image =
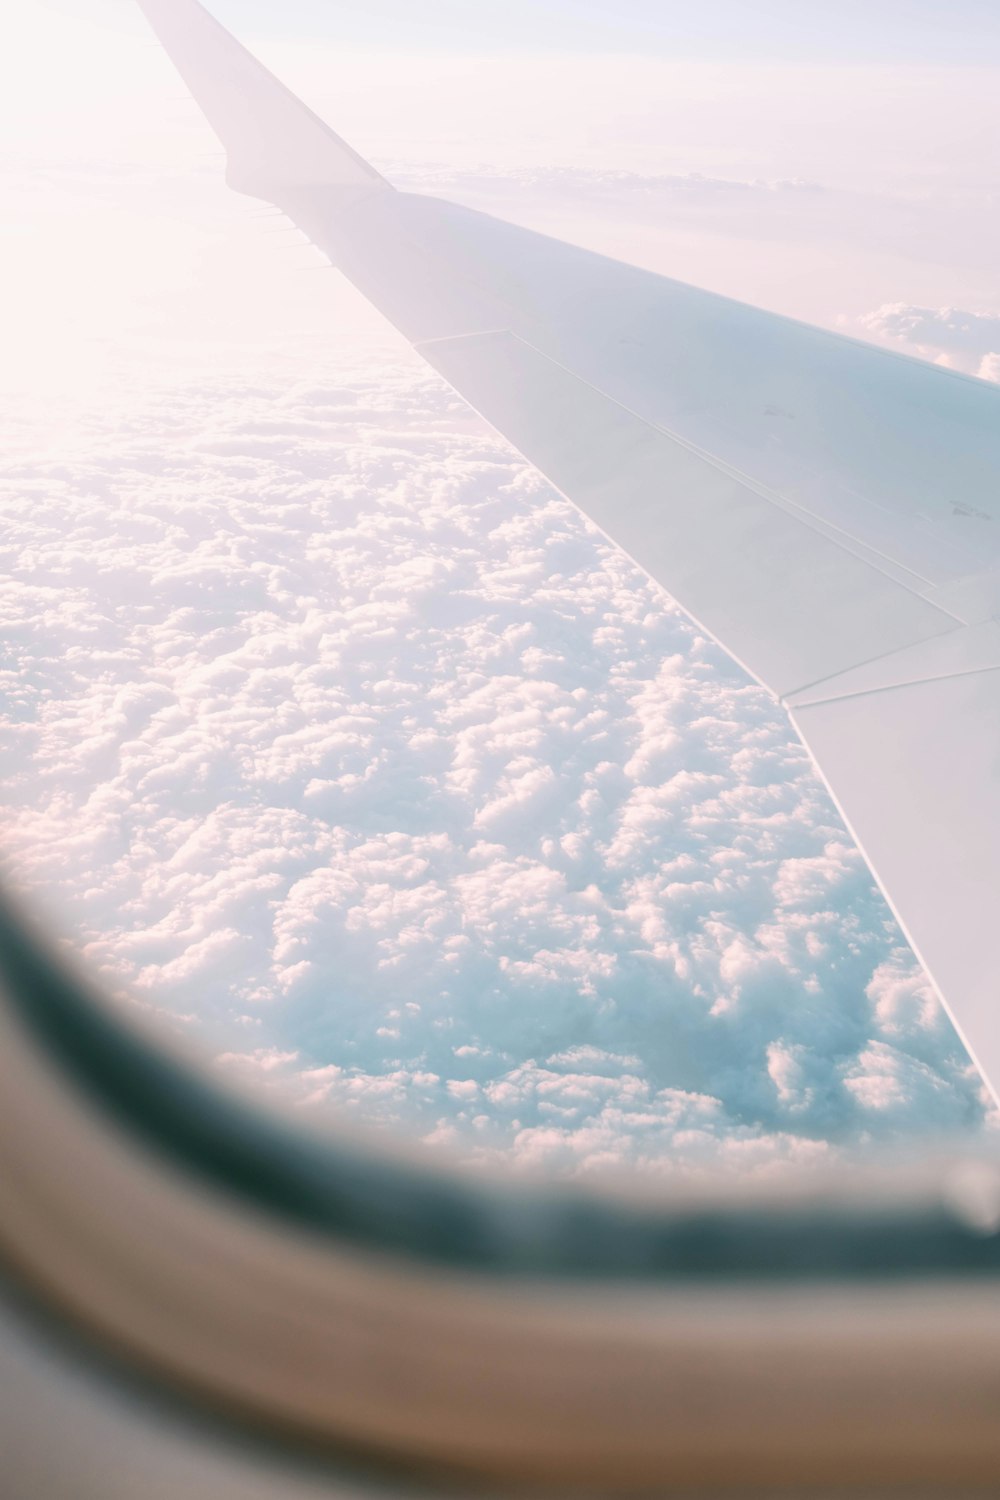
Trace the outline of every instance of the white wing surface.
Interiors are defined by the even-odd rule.
[[[228,151],[231,184],[281,207],[464,397],[560,490],[664,587],[695,620],[785,704],[986,1080],[1000,1084],[1000,988],[991,921],[1000,881],[1000,389],[701,291],[433,198],[396,192],[267,72],[194,0],[139,0]]]

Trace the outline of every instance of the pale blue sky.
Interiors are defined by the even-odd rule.
[[[1000,59],[1000,5],[988,0],[841,0],[837,5],[805,0],[705,0],[697,5],[690,0],[427,0],[418,6],[406,0],[293,0],[276,6],[272,0],[213,0],[215,12],[228,24],[256,30],[391,47],[553,49],[572,51],[652,49],[674,55],[859,59],[987,62]]]

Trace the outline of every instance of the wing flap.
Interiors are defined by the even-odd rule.
[[[852,667],[857,661],[955,630],[956,621],[799,518],[776,505],[707,456],[654,427],[510,333],[497,332],[437,341],[421,348],[426,358],[583,512],[662,584],[695,620],[779,696]]]
[[[1000,1080],[1000,955],[994,945],[997,900],[1000,889],[1000,669],[989,669],[832,700],[792,710],[792,717],[912,945],[934,979],[960,1035],[987,1080]]]

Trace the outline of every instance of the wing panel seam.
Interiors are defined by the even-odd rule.
[[[786,710],[792,713],[837,702],[892,692],[921,685],[1000,671],[1000,663],[966,668],[955,671],[935,673],[891,683],[884,683],[873,687],[856,689],[819,698],[790,702],[787,696],[781,700]],[[796,692],[809,691],[803,689]]]

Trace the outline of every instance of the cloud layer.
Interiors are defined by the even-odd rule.
[[[953,307],[931,308],[898,302],[885,304],[861,320],[865,330],[877,337],[908,344],[912,352],[987,380],[1000,381],[1000,313],[968,311]]]
[[[665,1171],[707,1160],[742,1170],[882,1139],[982,1129],[985,1107],[977,1080],[780,710],[440,385],[407,362],[350,369],[314,363],[293,380],[265,368],[150,389],[68,429],[46,456],[29,430],[6,478],[3,841],[14,865],[80,933],[89,957],[117,988],[175,1016],[235,1075],[281,1091],[315,1111],[339,1107],[478,1156],[574,1172],[624,1163]]]

